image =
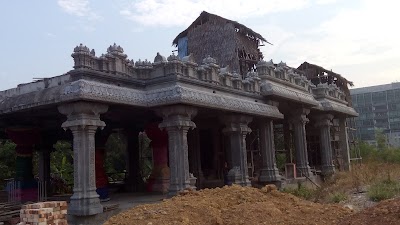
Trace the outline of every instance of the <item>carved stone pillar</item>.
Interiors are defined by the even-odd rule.
[[[228,136],[229,147],[231,159],[230,158],[231,165],[227,166],[232,167],[228,173],[228,178],[230,182],[243,186],[251,186],[251,182],[249,181],[247,163],[246,137],[247,134],[251,132],[251,130],[247,125],[252,121],[252,117],[241,115],[228,115],[221,118],[223,122],[226,126],[223,130],[223,133]]]
[[[68,206],[68,213],[75,216],[83,216],[94,215],[102,212],[103,208],[100,202],[99,196],[96,192],[95,161],[95,135],[97,128],[105,128],[105,123],[100,120],[100,114],[106,112],[108,108],[108,106],[102,104],[87,102],[75,102],[62,105],[58,107],[59,112],[67,116],[67,120],[62,125],[63,129],[68,129],[72,131],[73,137],[74,167],[74,184],[73,193]]]
[[[195,123],[190,120],[195,116],[197,112],[196,108],[183,105],[176,105],[174,106],[167,106],[160,109],[159,111],[163,118],[163,122],[158,126],[162,129],[165,129],[168,133],[169,158],[170,174],[170,180],[169,195],[174,195],[178,192],[190,187],[188,152],[187,134],[188,130],[196,127]]]
[[[306,176],[308,177],[312,176],[308,160],[306,133],[305,126],[308,121],[307,116],[311,110],[302,108],[293,111],[291,116],[290,121],[293,125],[294,133],[294,142],[296,153],[296,164],[298,175],[302,177]]]
[[[332,175],[335,171],[335,167],[333,163],[333,159],[332,154],[333,156],[331,145],[331,141],[330,128],[332,124],[331,120],[333,119],[333,115],[329,114],[324,114],[316,117],[316,121],[315,126],[319,128],[320,130],[320,140],[321,162],[321,169],[322,175],[327,176]]]
[[[273,121],[269,119],[262,119],[259,124],[260,145],[260,149],[262,157],[262,169],[260,170],[259,183],[274,183],[280,181],[281,177],[277,168],[276,163],[275,149],[274,140]]]
[[[342,117],[344,118],[339,118],[339,139],[341,152],[340,152],[342,159],[342,167],[344,171],[350,171],[351,167],[350,160],[350,152],[348,136],[348,131],[346,125],[346,118]]]
[[[101,201],[108,201],[109,199],[108,181],[108,177],[105,170],[104,165],[105,156],[106,152],[106,143],[111,133],[111,130],[102,130],[104,131],[100,131],[96,132],[95,137],[95,163],[96,185],[96,191]]]
[[[15,180],[20,181],[20,187],[21,199],[23,202],[30,201],[37,201],[37,183],[33,175],[33,166],[32,161],[33,151],[34,147],[40,143],[40,134],[38,129],[26,128],[7,128],[6,132],[8,136],[16,145],[16,171]]]
[[[151,141],[150,145],[151,145],[153,152],[153,169],[147,184],[147,190],[153,192],[167,193],[168,191],[170,174],[170,170],[168,166],[168,133],[164,130],[160,130],[157,123],[151,123],[145,127],[145,132],[147,136]]]
[[[124,133],[127,141],[127,158],[126,162],[127,164],[128,176],[126,182],[126,186],[127,191],[136,192],[140,192],[144,191],[144,182],[141,175],[140,168],[140,163],[139,140],[139,134],[141,129],[139,129],[135,126],[136,127],[132,127],[124,129]]]
[[[196,180],[196,187],[198,188],[202,188],[202,186],[204,178],[201,166],[200,142],[200,140],[199,129],[195,129],[188,133],[188,140],[189,160],[189,164],[190,170],[197,179]]]

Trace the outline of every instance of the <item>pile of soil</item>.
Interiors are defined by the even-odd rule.
[[[400,198],[395,198],[397,199],[392,199],[381,202],[374,206],[369,208],[365,208],[365,209],[355,214],[345,218],[341,221],[340,221],[339,225],[362,225],[366,224],[371,225],[382,225],[380,224],[389,225],[396,225],[400,224]]]
[[[321,204],[306,201],[289,194],[279,192],[274,185],[269,185],[261,189],[232,185],[234,186],[226,186],[222,188],[206,189],[199,191],[186,191],[175,197],[156,204],[151,204],[138,206],[112,217],[104,225],[126,225],[130,224],[149,225],[156,225],[160,224],[171,225],[235,225],[244,224],[248,225],[271,224],[298,225],[302,224],[306,225],[313,224],[317,225],[336,224],[345,217],[353,213],[352,211],[339,205]]]

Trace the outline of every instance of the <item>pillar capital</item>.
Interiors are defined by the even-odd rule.
[[[314,126],[317,127],[319,127],[328,126],[328,127],[333,125],[332,122],[332,120],[334,116],[330,114],[321,114],[314,117],[315,118],[315,122]]]
[[[289,119],[291,123],[301,123],[305,124],[309,122],[309,118],[308,120],[307,116],[310,112],[310,110],[305,108],[296,108],[298,109],[294,109],[290,114],[290,118]]]
[[[88,126],[89,130],[94,129],[96,131],[97,127],[104,128],[106,124],[102,121],[100,121],[100,114],[104,113],[108,110],[108,106],[103,104],[91,102],[87,102],[79,101],[81,102],[76,102],[64,104],[58,107],[59,112],[67,116],[67,120],[61,125],[65,129],[70,129],[76,127],[84,127]]]
[[[225,124],[226,127],[223,129],[223,133],[227,133],[238,132],[242,133],[244,135],[248,134],[246,133],[251,133],[252,131],[248,126],[248,124],[252,121],[252,117],[244,115],[240,115],[233,114],[229,115],[225,115],[221,117],[221,121]]]
[[[195,107],[183,105],[172,105],[174,106],[169,106],[163,107],[157,110],[157,114],[164,118],[162,123],[160,123],[159,128],[163,129],[164,127],[167,131],[170,129],[176,129],[176,128],[180,129],[182,128],[188,130],[188,129],[192,129],[196,127],[195,123],[190,120],[197,114],[197,110]]]

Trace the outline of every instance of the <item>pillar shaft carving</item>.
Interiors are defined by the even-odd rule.
[[[190,187],[189,167],[187,134],[188,130],[196,127],[195,123],[190,120],[196,115],[197,111],[194,107],[179,105],[174,106],[168,106],[160,109],[159,113],[163,118],[163,122],[158,126],[162,129],[165,129],[168,134],[169,158],[170,172],[170,180],[169,195],[174,195],[178,192]]]
[[[305,125],[309,122],[307,116],[311,110],[302,108],[303,109],[298,109],[293,111],[291,116],[290,121],[293,125],[294,133],[294,142],[296,153],[296,164],[297,170],[300,176],[308,176],[306,177],[312,176],[308,160],[307,146]]]
[[[100,120],[100,114],[106,112],[109,106],[95,103],[83,102],[76,102],[59,106],[58,108],[59,112],[67,116],[67,120],[62,124],[62,128],[71,130],[73,137],[74,165],[74,182],[73,195],[70,202],[68,210],[71,215],[81,216],[94,215],[102,212],[103,208],[100,203],[99,196],[96,192],[95,169],[95,135],[97,128],[105,128],[105,123]]]
[[[149,179],[147,183],[147,191],[166,193],[168,192],[170,173],[168,165],[168,133],[164,130],[160,130],[157,123],[151,123],[146,126],[145,131],[147,137],[151,140],[150,144],[152,148],[153,154],[153,167],[152,172]]]
[[[316,121],[315,126],[319,128],[320,130],[320,140],[321,162],[321,171],[324,176],[330,175],[334,173],[335,172],[335,168],[333,164],[333,157],[331,145],[331,141],[330,128],[332,124],[331,120],[333,119],[333,115],[328,114],[324,114],[316,117]]]
[[[340,128],[339,138],[341,153],[342,162],[341,169],[345,171],[349,171],[351,169],[350,158],[349,144],[348,135],[346,124],[346,118],[339,118],[339,130]]]
[[[229,140],[229,144],[227,145],[231,148],[227,151],[230,151],[230,160],[229,158],[231,168],[228,174],[228,177],[231,182],[244,186],[252,186],[249,180],[247,164],[246,136],[252,130],[247,125],[252,121],[252,117],[241,115],[229,115],[221,118],[226,127],[223,129],[223,133],[228,136]]]
[[[259,129],[260,129],[260,149],[262,157],[262,168],[260,172],[259,181],[263,183],[269,182],[273,182],[280,181],[281,177],[277,168],[276,163],[275,151],[274,138],[273,125],[273,121],[269,119],[265,119],[261,121]]]

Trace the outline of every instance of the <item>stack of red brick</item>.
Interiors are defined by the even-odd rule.
[[[67,203],[64,201],[53,201],[51,202],[45,202],[30,204],[22,206],[20,213],[20,225],[67,225]]]

